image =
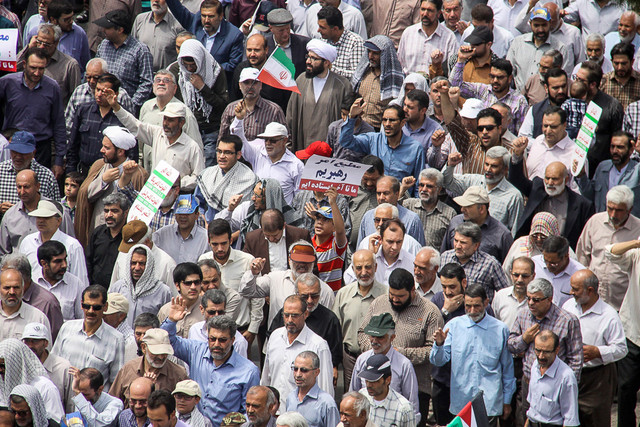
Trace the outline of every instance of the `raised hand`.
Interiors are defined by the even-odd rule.
[[[239,205],[242,200],[243,196],[242,194],[238,194],[230,197],[227,208],[229,212],[233,212],[238,205]]]
[[[247,111],[245,103],[242,99],[235,107],[234,111],[236,119],[241,120],[243,120],[246,116]]]
[[[263,268],[266,262],[266,258],[255,258],[252,262],[250,267],[251,273],[255,276],[259,275]]]
[[[442,346],[448,334],[449,330],[450,329],[443,330],[442,328],[438,328],[434,333],[433,338],[435,342],[438,346]]]
[[[350,116],[348,117],[355,118],[359,116],[363,113],[366,102],[364,102],[363,98],[358,98],[352,105],[350,109],[349,115]]]
[[[177,296],[173,298],[172,297],[170,309],[168,317],[172,322],[178,322],[183,319],[187,315],[186,307],[186,303],[182,296]]]
[[[443,143],[445,139],[446,135],[445,131],[441,129],[437,129],[432,135],[432,138],[431,143],[432,141],[432,146],[436,147],[440,147]]]
[[[432,51],[430,57],[431,55],[431,60],[432,64],[441,64],[444,58],[444,54],[441,50],[437,49],[433,51]]]
[[[459,152],[449,153],[447,165],[450,167],[454,167],[460,163],[461,163],[463,159],[462,155]]]

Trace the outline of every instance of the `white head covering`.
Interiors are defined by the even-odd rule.
[[[24,398],[28,405],[31,412],[33,427],[48,427],[49,424],[46,411],[42,397],[38,390],[34,386],[26,384],[19,384],[11,390],[10,395],[20,396],[20,397]],[[10,405],[10,401],[8,398],[8,405]]]
[[[120,149],[128,150],[136,146],[136,138],[131,134],[129,130],[123,127],[113,126],[109,126],[102,131],[103,135],[107,137],[111,141],[113,145]]]
[[[332,63],[336,60],[337,56],[337,51],[335,47],[325,42],[318,39],[313,39],[307,43],[307,51],[313,52],[322,58]]]
[[[36,378],[41,376],[49,378],[46,371],[37,356],[23,343],[19,340],[14,338],[8,338],[0,342],[0,358],[5,359],[5,372],[4,379],[0,378],[0,392],[5,399],[8,399],[10,392],[17,386],[21,384],[28,384]]]
[[[418,73],[411,73],[405,77],[401,90],[398,98],[390,102],[391,105],[398,105],[402,107],[404,104],[404,100],[406,93],[406,86],[409,82],[414,85],[415,89],[421,90],[429,94],[429,89],[427,80],[422,74]]]
[[[218,76],[221,71],[221,67],[201,42],[195,39],[189,39],[184,41],[180,48],[178,59],[180,70],[178,81],[184,103],[192,110],[201,110],[207,122],[212,110],[212,106],[203,99],[200,93],[190,82],[190,78],[192,74],[198,74],[209,88],[213,87]],[[196,69],[195,73],[190,73],[182,63],[181,57],[192,57],[196,64]]]

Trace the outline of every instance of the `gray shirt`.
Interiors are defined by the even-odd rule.
[[[197,262],[199,257],[210,250],[208,242],[207,230],[195,223],[188,237],[185,240],[181,235],[176,221],[176,223],[165,226],[154,232],[152,238],[154,243],[172,257],[176,263],[189,262]]]
[[[148,46],[153,57],[153,70],[154,72],[167,67],[177,59],[177,53],[175,47],[175,39],[178,34],[184,30],[173,15],[168,11],[160,22],[156,23],[153,16],[153,12],[149,11],[141,14],[136,17],[131,32],[132,36]]]

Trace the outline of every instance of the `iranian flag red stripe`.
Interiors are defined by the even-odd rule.
[[[479,392],[471,402],[467,403],[463,409],[458,414],[446,427],[489,427],[489,421],[487,416],[483,398],[482,397],[482,392]]]
[[[300,93],[294,78],[295,72],[295,68],[292,62],[281,48],[277,47],[265,63],[258,76],[258,80],[264,83],[277,88],[294,92]]]

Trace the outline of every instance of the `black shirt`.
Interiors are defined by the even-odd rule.
[[[119,252],[118,247],[122,240],[122,236],[121,231],[113,238],[109,229],[103,224],[95,229],[91,235],[86,254],[86,264],[91,285],[98,284],[108,289],[110,284],[115,263]]]

